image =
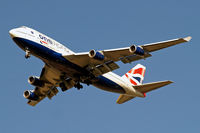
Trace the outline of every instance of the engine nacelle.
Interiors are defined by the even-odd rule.
[[[35,93],[30,90],[26,90],[26,92],[25,90],[23,95],[26,99],[33,100],[38,100],[39,98]]]
[[[129,50],[130,52],[135,54],[138,55],[143,56],[145,53],[144,49],[141,47],[135,45],[131,45],[133,46],[130,46]]]
[[[43,87],[44,86],[44,82],[37,78],[38,77],[32,76],[28,78],[28,82],[32,85],[39,87]]]
[[[89,55],[90,58],[93,58],[99,60],[104,60],[104,55],[103,54],[99,52],[94,50],[90,50]]]

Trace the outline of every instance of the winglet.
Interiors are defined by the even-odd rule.
[[[188,42],[193,38],[190,36],[183,38],[186,42]]]

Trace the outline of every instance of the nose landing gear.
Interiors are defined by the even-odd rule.
[[[25,57],[26,59],[30,58],[30,52],[27,47],[25,51],[26,52]]]

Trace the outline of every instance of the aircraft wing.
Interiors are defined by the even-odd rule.
[[[98,51],[100,53],[105,57],[103,60],[99,60],[94,58],[89,57],[89,53],[91,52],[78,53],[71,55],[63,55],[65,58],[74,63],[82,67],[84,67],[93,72],[91,73],[95,73],[94,75],[96,76],[101,75],[110,71],[112,71],[120,67],[116,64],[114,63],[117,61],[121,61],[124,63],[130,63],[134,61],[147,58],[151,56],[150,52],[152,52],[165,48],[178,44],[190,41],[191,39],[190,35],[189,37],[175,39],[166,41],[148,44],[138,46],[144,50],[144,55],[141,56],[132,52],[130,52],[130,47],[121,48],[104,50]]]
[[[191,38],[189,35],[188,37],[175,39],[161,42],[154,43],[143,45],[142,46],[145,51],[152,52],[165,48],[178,44],[190,41],[191,39]]]
[[[61,79],[60,79],[62,75],[60,72],[54,69],[47,65],[45,65],[44,68],[43,68],[39,79],[44,82],[44,83],[43,87],[36,87],[33,91],[38,97],[38,99],[36,100],[29,100],[27,103],[32,106],[34,106],[46,97],[48,97],[50,99],[58,93],[58,89],[55,87],[58,87],[58,85],[61,81]]]

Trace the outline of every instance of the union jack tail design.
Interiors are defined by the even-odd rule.
[[[134,67],[124,75],[123,74],[122,78],[134,85],[141,85],[144,79],[144,78],[146,67],[140,64],[138,64]]]

